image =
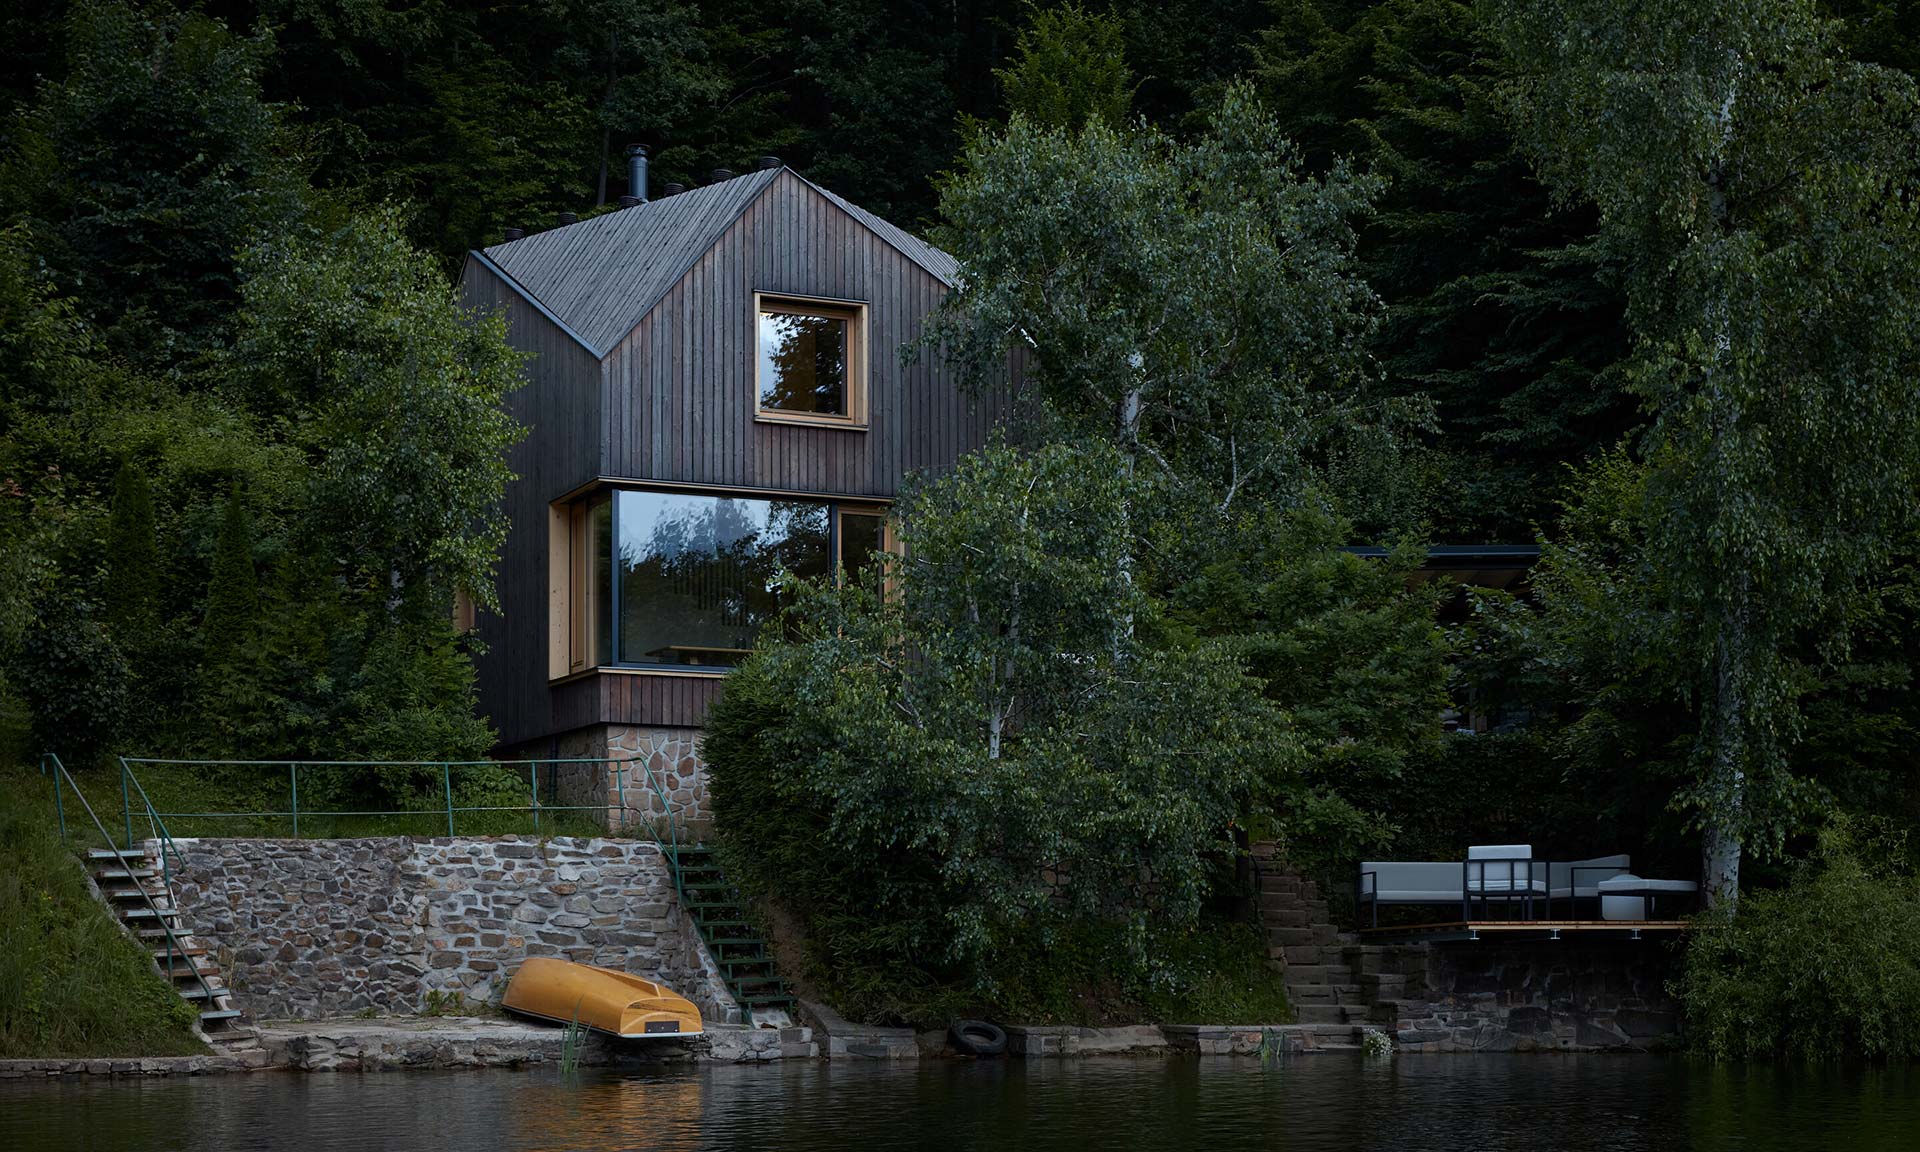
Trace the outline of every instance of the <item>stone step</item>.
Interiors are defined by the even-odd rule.
[[[1306,945],[1319,945],[1327,942],[1320,938],[1321,934],[1320,930],[1310,926],[1299,927],[1272,927],[1267,930],[1267,939],[1270,946],[1283,948]]]
[[[1295,984],[1290,982],[1286,985],[1289,1001],[1297,1007],[1307,1004],[1331,1004],[1335,1002],[1335,993],[1332,985],[1320,984]]]
[[[1344,978],[1345,970],[1343,966],[1336,971],[1324,965],[1314,964],[1287,965],[1284,972],[1284,980],[1290,986],[1297,985],[1332,984],[1336,975]]]
[[[1322,947],[1310,944],[1294,946],[1283,946],[1280,950],[1283,958],[1290,967],[1295,964],[1312,965],[1323,964],[1325,960]]]
[[[1365,1010],[1357,1006],[1330,1004],[1305,1003],[1294,1005],[1297,1022],[1305,1024],[1354,1024],[1364,1019]]]
[[[1262,920],[1267,928],[1302,928],[1311,926],[1311,921],[1304,909],[1294,908],[1275,910],[1262,908]]]

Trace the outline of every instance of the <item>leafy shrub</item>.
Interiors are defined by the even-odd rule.
[[[1823,832],[1818,852],[1783,889],[1749,891],[1732,917],[1705,921],[1690,939],[1683,975],[1677,984],[1696,1047],[1717,1059],[1795,1058],[1822,1061],[1850,1057],[1909,1059],[1920,1055],[1920,881],[1910,874],[1875,873],[1866,866],[1844,822]]]
[[[1198,974],[1177,961],[1253,796],[1272,794],[1297,760],[1276,714],[1230,658],[1211,648],[1151,650],[1133,627],[1156,609],[1124,575],[1126,484],[1112,452],[1052,447],[1026,456],[998,448],[964,460],[951,476],[909,495],[902,531],[910,560],[893,568],[896,593],[792,584],[798,604],[783,635],[763,642],[710,715],[705,743],[717,817],[744,884],[797,913],[842,1009],[866,1018],[940,1016],[932,1006],[1045,999],[1063,982],[1025,972],[1037,956],[1048,969],[1091,954],[1117,996],[1186,985]]]

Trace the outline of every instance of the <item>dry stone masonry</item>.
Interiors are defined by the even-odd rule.
[[[1570,936],[1556,941],[1465,941],[1376,945],[1335,927],[1318,884],[1291,873],[1269,843],[1253,847],[1259,870],[1259,904],[1272,962],[1282,969],[1298,1024],[1282,1037],[1290,1047],[1300,1032],[1311,1051],[1359,1045],[1363,1029],[1378,1028],[1402,1050],[1420,1052],[1626,1050],[1656,1048],[1673,1042],[1680,1027],[1678,1007],[1665,988],[1675,969],[1671,942]],[[1271,1029],[1201,1029],[1172,1036],[1177,1046],[1196,1045],[1202,1053],[1251,1051]]]
[[[548,956],[618,968],[660,980],[695,1002],[710,1021],[738,1022],[741,1015],[674,893],[667,861],[656,844],[615,839],[390,837],[346,840],[209,839],[177,841],[185,859],[172,878],[184,922],[196,940],[219,950],[242,1008],[258,1019],[312,1019],[360,1014],[409,1015],[434,1006],[496,1002],[513,970],[528,956]]]
[[[607,826],[616,830],[657,824],[666,814],[648,779],[657,781],[681,820],[694,826],[708,822],[711,811],[697,728],[647,727],[614,724],[589,727],[566,735],[550,746],[517,748],[515,758],[608,761],[603,764],[556,764],[548,775],[563,805],[605,809]]]

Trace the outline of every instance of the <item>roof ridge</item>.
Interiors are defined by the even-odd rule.
[[[475,251],[482,262],[600,359],[613,352],[785,173],[819,195],[924,271],[949,287],[956,285],[958,264],[950,255],[784,166],[753,172]]]

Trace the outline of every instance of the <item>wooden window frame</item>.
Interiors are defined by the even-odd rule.
[[[818,502],[828,508],[835,579],[843,572],[844,539],[840,519],[843,514],[876,516],[882,519],[881,545],[884,552],[899,553],[892,503],[888,500],[780,490],[715,488],[641,481],[600,481],[576,490],[549,504],[548,564],[549,574],[548,632],[549,642],[548,681],[554,684],[596,673],[686,676],[724,676],[733,668],[621,663],[614,653],[594,653],[592,508],[600,498],[615,499],[619,491],[653,491],[682,495]],[[618,612],[618,575],[614,572],[609,612]],[[884,593],[890,596],[894,590],[890,579]]]
[[[831,428],[853,431],[869,430],[868,305],[864,302],[781,293],[754,291],[752,313],[749,318],[751,359],[747,376],[755,422]],[[847,411],[845,415],[797,412],[762,407],[758,371],[761,360],[760,319],[763,312],[823,316],[847,320]]]
[[[864,503],[856,501],[836,501],[833,505],[833,529],[835,576],[836,582],[844,580],[845,566],[845,542],[841,519],[845,515],[876,517],[881,520],[880,544],[882,552],[898,556],[899,551],[892,508],[885,503]],[[893,580],[890,575],[886,582],[886,592],[891,595]]]
[[[455,633],[463,636],[473,633],[477,626],[477,608],[474,596],[464,588],[455,588],[452,609],[452,622]]]

